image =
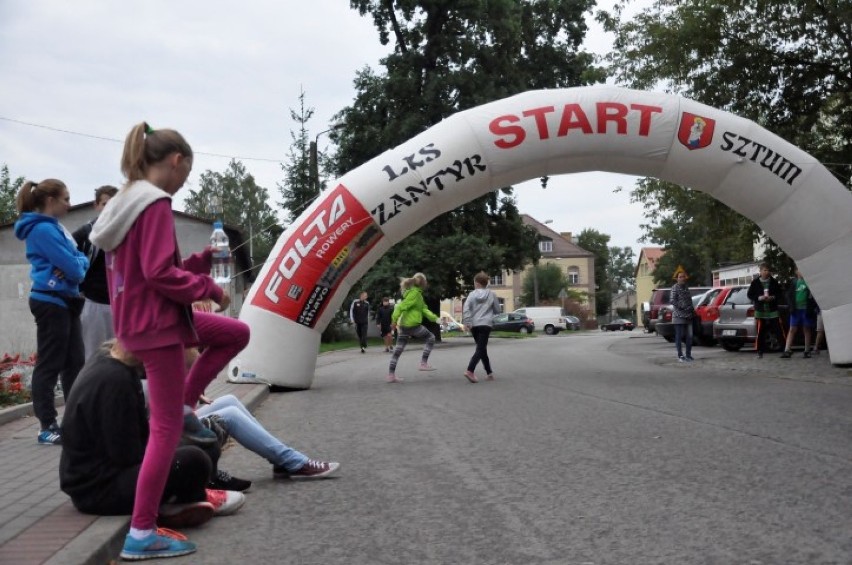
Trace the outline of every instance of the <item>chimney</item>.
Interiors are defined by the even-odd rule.
[[[572,243],[573,245],[574,241],[572,236],[572,232],[561,232],[560,235],[568,241]]]

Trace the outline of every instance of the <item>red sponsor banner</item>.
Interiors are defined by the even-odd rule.
[[[700,149],[708,146],[712,142],[715,125],[715,120],[696,115],[688,112],[683,112],[678,133],[678,141],[690,150]]]
[[[312,328],[327,304],[336,291],[340,281],[380,239],[383,235],[371,216],[343,185],[338,185],[289,237],[273,261],[273,266],[269,271],[251,300],[251,304]]]

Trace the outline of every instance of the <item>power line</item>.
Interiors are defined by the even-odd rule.
[[[48,126],[0,116],[0,120],[27,126],[44,129],[51,131],[88,138],[118,143],[124,143],[124,140],[106,137]],[[254,157],[235,156],[199,151],[194,151],[195,154],[221,158],[241,160],[242,161],[254,161],[280,163],[281,159],[273,159]]]

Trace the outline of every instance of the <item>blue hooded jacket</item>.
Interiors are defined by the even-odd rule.
[[[14,229],[15,236],[26,243],[26,256],[31,265],[30,275],[32,280],[31,298],[67,307],[61,296],[75,297],[80,295],[79,284],[83,280],[90,263],[83,253],[79,252],[72,236],[54,217],[34,212],[24,212],[15,224]],[[53,273],[57,268],[64,276],[60,279]]]

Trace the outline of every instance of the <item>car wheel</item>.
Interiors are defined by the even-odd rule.
[[[674,337],[672,336],[664,336],[664,338],[667,342],[672,343],[675,341]]]
[[[607,331],[607,330],[606,326],[601,325],[603,326],[600,327],[601,331]]]
[[[529,333],[529,329],[527,327],[523,326],[521,326],[519,330],[520,333],[523,334],[527,334]]]
[[[726,351],[735,352],[740,350],[743,346],[742,342],[728,341],[721,341],[721,345]]]
[[[554,335],[556,332],[554,326],[550,325],[546,325],[548,326],[545,326],[544,330],[547,335]]]

